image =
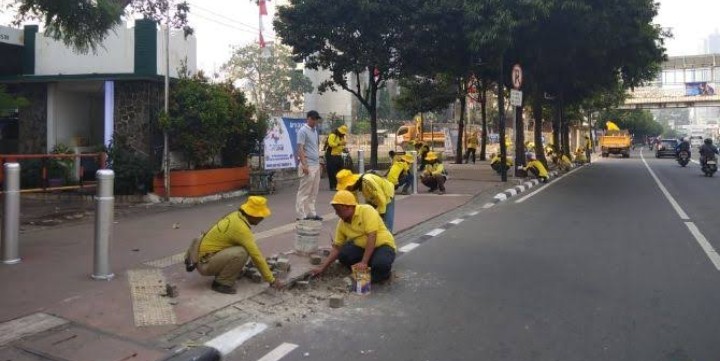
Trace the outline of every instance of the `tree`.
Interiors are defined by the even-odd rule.
[[[296,63],[292,60],[290,48],[280,45],[262,48],[257,44],[251,44],[236,49],[228,62],[223,65],[223,70],[227,72],[229,79],[249,92],[253,101],[261,109],[273,111],[290,111],[292,107],[297,107],[302,104],[303,94],[313,91],[312,81],[296,69]]]
[[[401,46],[402,35],[407,17],[413,15],[412,1],[394,0],[339,0],[335,1],[315,0],[291,0],[289,6],[279,8],[274,25],[277,34],[284,43],[292,47],[295,60],[305,62],[305,67],[312,70],[325,69],[331,71],[331,78],[321,83],[318,89],[321,93],[339,88],[349,92],[354,95],[370,114],[371,138],[371,149],[370,166],[376,169],[378,140],[377,133],[377,99],[378,89],[384,87],[387,80],[398,78],[401,59],[397,51]]]
[[[186,36],[192,34],[193,30],[189,25],[187,15],[191,9],[186,1],[176,2],[172,0],[83,0],[69,1],[47,0],[15,0],[8,8],[16,12],[14,24],[18,25],[29,20],[36,20],[42,22],[46,35],[63,42],[80,52],[95,51],[111,30],[122,22],[122,16],[126,14],[137,14],[164,23],[169,23],[175,28],[183,29]],[[169,8],[174,6],[175,10],[169,20],[166,16]]]
[[[646,110],[620,110],[614,109],[604,111],[599,114],[597,128],[604,129],[607,121],[613,121],[622,129],[626,129],[637,139],[643,139],[647,136],[655,136],[663,133],[663,129],[662,125],[655,121],[651,113]]]
[[[407,112],[413,115],[421,114],[421,130],[424,125],[424,113],[442,110],[448,107],[455,99],[455,93],[453,89],[453,84],[446,78],[439,78],[409,77],[400,79],[400,93],[395,99],[395,104],[398,108]]]

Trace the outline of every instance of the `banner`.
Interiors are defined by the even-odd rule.
[[[443,128],[444,138],[444,152],[443,152],[446,157],[454,157],[456,152],[455,145],[456,140],[458,135],[458,130],[451,130],[447,128]]]
[[[715,90],[711,85],[706,82],[695,82],[691,83],[685,83],[686,96],[714,95],[715,95]]]
[[[269,121],[268,130],[263,142],[264,148],[264,168],[268,170],[292,168],[297,168],[297,131],[305,124],[306,120],[301,119],[273,117]]]

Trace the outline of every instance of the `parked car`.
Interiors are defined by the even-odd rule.
[[[665,157],[669,156],[674,158],[676,156],[675,149],[678,144],[678,140],[674,139],[662,139],[659,145],[656,150],[656,158]]]

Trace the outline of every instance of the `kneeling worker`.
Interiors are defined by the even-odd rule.
[[[396,246],[392,235],[385,226],[379,214],[372,206],[358,204],[354,194],[345,190],[340,190],[334,196],[331,202],[336,214],[340,218],[337,224],[332,250],[321,266],[311,271],[312,276],[316,276],[322,273],[336,260],[348,267],[359,270],[367,270],[370,266],[371,278],[371,283],[384,282],[390,278],[392,265],[394,261],[396,252]]]
[[[446,190],[445,187],[445,183],[447,179],[447,174],[441,161],[439,161],[435,152],[428,152],[425,159],[427,163],[420,177],[422,183],[429,188],[429,192],[436,192],[439,194],[444,194]]]
[[[250,229],[251,225],[255,226],[272,213],[267,206],[267,201],[264,197],[256,196],[251,196],[238,210],[230,213],[222,218],[209,230],[203,235],[197,248],[197,269],[202,276],[215,276],[211,289],[217,292],[227,294],[236,294],[235,283],[247,262],[249,256],[266,281],[276,288],[280,288],[284,285],[274,277],[263,255],[257,245],[253,234]],[[192,248],[187,252],[192,252]]]
[[[527,156],[528,161],[526,166],[523,169],[537,178],[544,183],[546,183],[549,177],[548,172],[543,163],[536,159],[535,155],[532,153],[528,153]]]

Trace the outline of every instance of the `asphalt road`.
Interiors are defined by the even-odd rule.
[[[602,159],[532,191],[484,210],[478,205],[479,213],[427,241],[398,259],[395,267],[400,279],[390,285],[375,289],[371,295],[350,297],[347,306],[291,324],[270,328],[228,356],[229,360],[575,360],[680,361],[720,360],[720,261],[711,248],[720,249],[720,201],[716,195],[720,189],[720,176],[705,178],[696,162],[683,169],[672,159],[657,159],[647,150],[643,158],[635,151],[629,159],[615,158]],[[278,346],[287,351],[267,355]]]

